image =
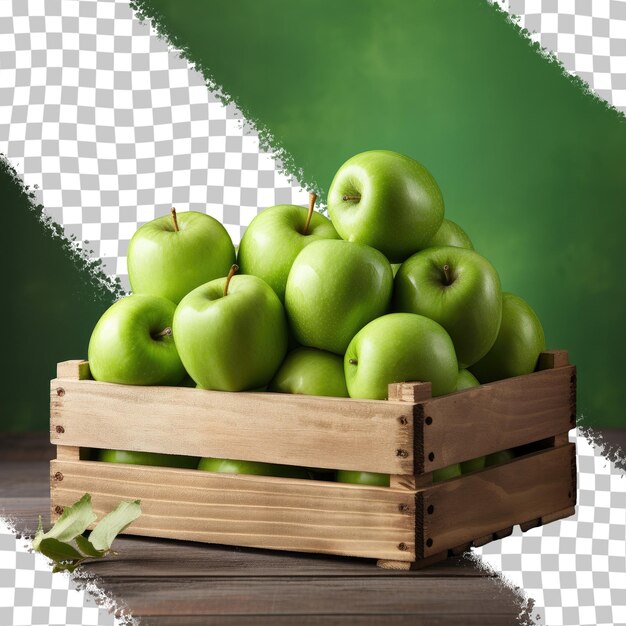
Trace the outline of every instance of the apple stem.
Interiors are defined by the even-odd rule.
[[[303,232],[303,235],[307,235],[315,205],[317,198],[316,192],[310,192],[308,212]]]
[[[343,201],[360,201],[361,199],[361,195],[345,195],[341,197]]]
[[[173,220],[174,228],[176,232],[179,232],[179,227],[177,217],[176,209],[173,207],[171,209],[171,215]]]
[[[451,284],[451,278],[449,272],[450,268],[448,264],[445,264],[443,267],[444,277],[445,275],[446,284],[449,285]]]
[[[349,359],[349,364],[354,365],[358,365],[358,360],[354,359]]]
[[[170,336],[172,333],[172,328],[170,327],[165,327],[164,329],[152,336],[156,339],[161,337]]]
[[[229,273],[228,273],[224,287],[224,291],[223,294],[225,298],[228,294],[228,288],[231,280],[235,273],[239,270],[239,266],[237,264],[233,264],[230,269]]]

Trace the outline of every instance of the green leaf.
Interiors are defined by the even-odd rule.
[[[77,567],[81,564],[81,561],[75,561],[71,562],[66,562],[58,563],[53,566],[52,573],[67,572],[71,573],[75,571]]]
[[[42,541],[48,538],[56,539],[62,542],[69,542],[77,536],[82,534],[86,529],[96,518],[92,508],[90,494],[85,493],[78,501],[71,506],[65,508],[62,514],[55,524],[47,533],[39,534],[39,530],[33,541],[33,549],[39,550]]]
[[[34,549],[38,549],[39,544],[44,534],[42,521],[42,517],[43,516],[39,515],[38,527],[34,537],[33,540],[33,545]]]
[[[85,537],[81,535],[77,535],[75,539],[76,544],[80,551],[86,556],[97,558],[101,558],[106,554],[107,550],[97,550],[93,545],[90,540]]]
[[[81,560],[85,557],[70,544],[54,538],[43,538],[40,543],[38,550],[47,557],[56,562]]]
[[[121,502],[116,509],[102,518],[90,535],[89,539],[94,548],[98,550],[109,550],[115,537],[141,515],[140,500],[136,500],[131,502]]]

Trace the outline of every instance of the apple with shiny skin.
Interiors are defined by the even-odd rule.
[[[132,237],[128,247],[127,258],[129,280],[134,294],[146,294],[162,296],[177,304],[191,290],[211,280],[226,276],[235,259],[235,249],[228,233],[220,222],[207,214],[192,211],[178,213],[173,209],[170,215],[162,216],[141,226]]]
[[[155,453],[136,451],[112,450],[101,450],[98,456],[98,460],[103,462],[169,467],[196,469],[200,458],[183,455],[179,455]]]
[[[462,475],[461,465],[458,463],[456,463],[433,471],[433,483],[441,482],[453,478],[457,477]]]
[[[170,301],[161,297],[149,295],[130,295],[115,302],[101,317],[92,331],[88,349],[89,367],[94,380],[114,383],[136,385],[178,385],[187,376],[172,336],[172,324],[176,306]]]
[[[502,322],[495,342],[487,354],[470,368],[472,373],[483,383],[531,373],[535,370],[539,356],[545,349],[545,336],[540,320],[528,303],[520,297],[510,293],[504,293],[502,301]]]
[[[318,240],[305,247],[296,257],[288,277],[285,298],[285,306],[290,326],[296,341],[305,346],[313,347],[343,355],[352,337],[370,321],[386,313],[390,303],[393,281],[391,266],[382,253],[366,245],[339,240]]]
[[[185,296],[176,309],[173,322],[173,330],[181,359],[188,373],[201,388],[226,391],[252,390],[267,385],[283,360],[287,349],[287,327],[283,307],[273,290],[260,277],[244,275],[233,276],[238,266],[234,265],[227,278],[217,279],[197,288]]]
[[[401,262],[426,245],[440,227],[444,214],[444,204],[441,192],[435,180],[425,167],[409,157],[387,150],[372,150],[355,155],[346,161],[338,170],[329,188],[327,204],[330,217],[339,235],[345,240],[366,244],[379,250],[393,263]]]
[[[343,470],[337,470],[337,482],[374,486],[390,487],[390,478],[388,474]]]
[[[456,247],[447,246],[422,250],[403,263],[395,278],[394,285],[394,310],[419,314],[436,321],[444,327],[453,340],[460,367],[466,368],[481,359],[493,346],[499,331],[502,314],[502,300],[500,282],[497,272],[485,258],[473,251]]]
[[[476,378],[468,369],[462,369],[458,371],[456,387],[455,391],[460,391],[471,388],[479,386],[480,382]]]
[[[219,473],[269,476],[306,479],[310,478],[309,470],[300,467],[260,462],[226,459],[207,457],[201,459],[197,466],[199,470]]]
[[[452,340],[442,326],[428,318],[410,313],[392,313],[373,320],[352,339],[345,354],[344,363],[348,391],[353,398],[388,399],[388,384],[406,381],[431,381],[433,397],[455,391],[458,372],[458,366]]]
[[[289,353],[270,384],[269,391],[274,392],[310,395],[341,397],[348,397],[348,392],[346,387],[343,361],[343,357],[329,352],[311,348],[301,347]]]
[[[328,218],[314,211],[316,196],[312,193],[308,212],[303,207],[292,205],[279,205],[265,209],[255,216],[243,235],[238,252],[238,264],[243,274],[255,275],[266,281],[283,302],[288,275],[294,260],[302,249],[313,242],[322,239],[339,239],[337,232]]]
[[[454,221],[444,218],[440,227],[436,233],[429,241],[425,247],[436,247],[447,246],[458,247],[473,250],[475,249],[467,233]]]
[[[511,449],[507,450],[500,451],[490,454],[485,457],[485,467],[488,467],[504,463],[511,460],[515,458],[515,454]]]

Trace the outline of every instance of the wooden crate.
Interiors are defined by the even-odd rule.
[[[188,388],[127,386],[92,381],[86,361],[69,361],[58,364],[57,378],[51,381],[51,442],[57,446],[57,458],[51,462],[51,502],[53,519],[85,492],[91,492],[96,514],[106,514],[122,499],[140,498],[143,515],[125,531],[131,534],[243,546],[375,558],[381,567],[404,569],[426,565],[452,554],[508,535],[517,523],[524,530],[573,514],[576,496],[576,456],[566,434],[576,423],[576,374],[564,351],[546,351],[540,356],[538,372],[435,398],[430,395],[430,383],[403,383],[390,385],[388,401],[379,401],[263,393],[229,393]],[[80,447],[116,449],[250,460],[320,468],[358,470],[391,474],[390,488],[310,480],[213,473],[195,470],[106,463],[79,459]],[[432,483],[432,470],[512,447],[519,455],[511,461],[440,483]]]

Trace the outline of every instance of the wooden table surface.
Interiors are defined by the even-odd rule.
[[[379,569],[369,560],[278,552],[144,538],[121,537],[112,546],[119,554],[86,564],[84,568],[100,578],[102,586],[128,607],[142,624],[175,625],[217,624],[224,626],[235,624],[308,625],[329,624],[406,625],[410,624],[484,626],[517,624],[520,611],[520,597],[480,570],[467,558],[456,558],[420,571],[396,572]],[[0,434],[0,515],[14,520],[19,532],[34,533],[39,513],[49,522],[49,460],[55,454],[46,433],[31,434]]]

